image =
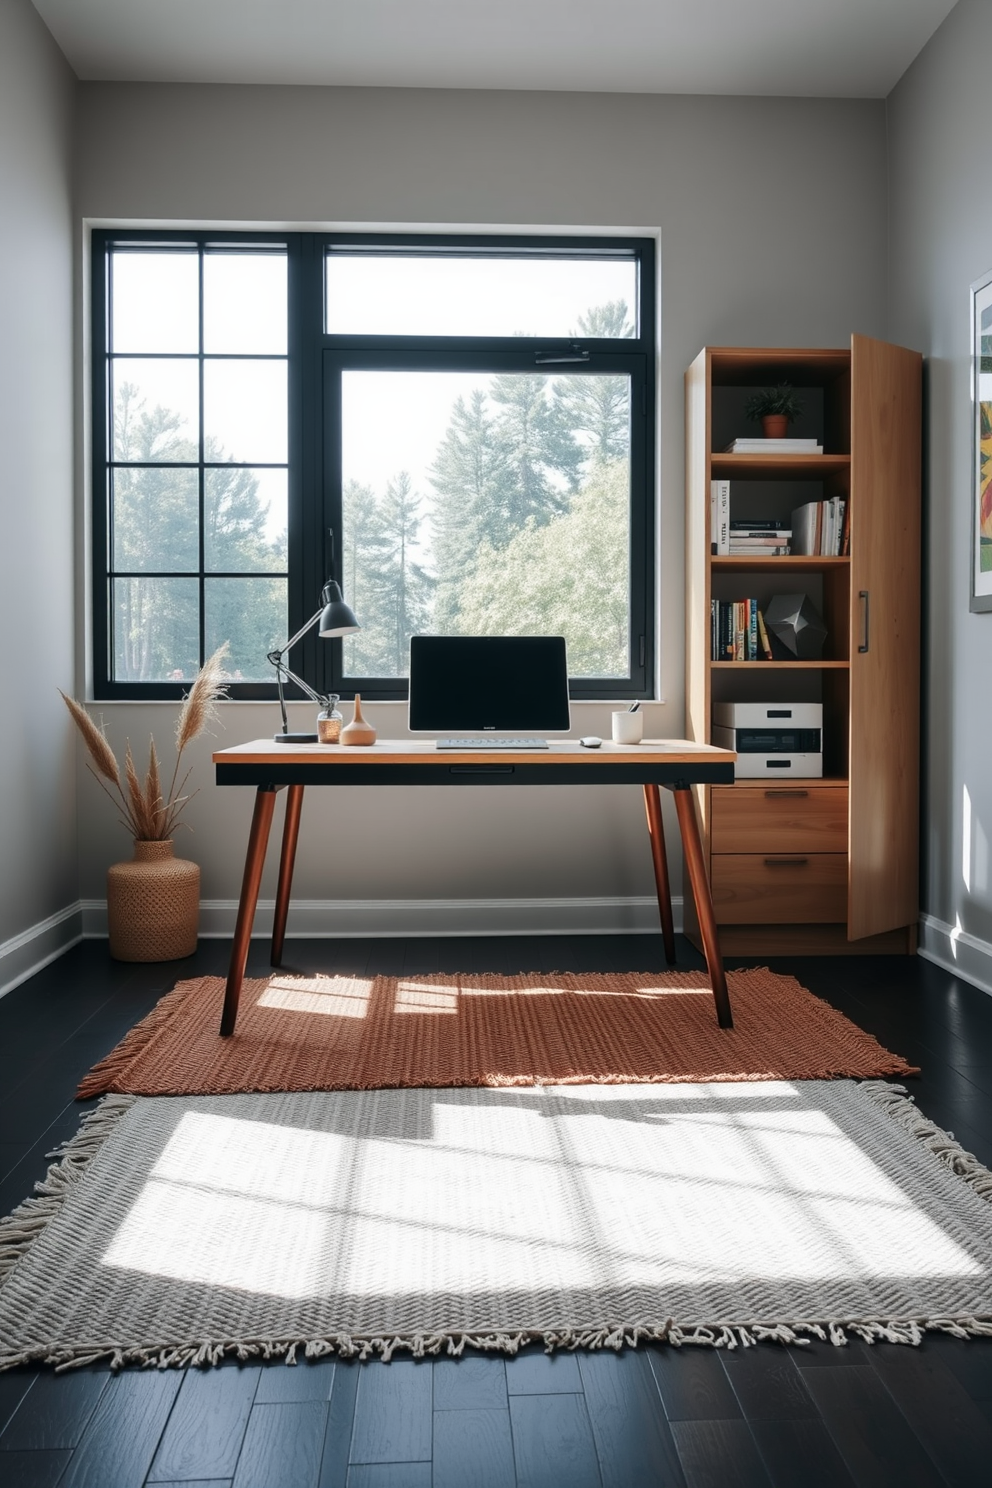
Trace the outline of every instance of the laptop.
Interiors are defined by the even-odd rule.
[[[420,635],[410,638],[409,725],[411,732],[439,735],[436,748],[545,749],[548,733],[567,733],[570,727],[567,657],[563,636],[487,636],[481,637]]]

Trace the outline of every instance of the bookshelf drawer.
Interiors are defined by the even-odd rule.
[[[711,860],[712,893],[717,922],[723,924],[770,923],[828,923],[845,921],[847,917],[848,862],[846,853],[767,852],[761,853],[733,854],[714,854]]]
[[[780,786],[714,787],[711,794],[711,849],[714,854],[754,853],[758,847],[765,853],[846,853],[848,842],[848,793],[846,787],[788,786],[784,783]]]

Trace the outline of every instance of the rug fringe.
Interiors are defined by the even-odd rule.
[[[75,1099],[83,1100],[114,1091],[116,1079],[127,1074],[135,1059],[148,1049],[160,1032],[164,1031],[173,1016],[190,998],[194,998],[205,982],[216,982],[216,978],[202,977],[191,981],[181,981],[160,999],[149,1013],[129,1030],[121,1041],[101,1060],[91,1067],[78,1086]]]
[[[107,1096],[94,1111],[85,1114],[77,1134],[46,1156],[59,1159],[48,1170],[44,1179],[35,1184],[34,1195],[25,1200],[9,1215],[0,1220],[0,1284],[51,1221],[59,1213],[70,1190],[78,1183],[112,1131],[138,1098],[124,1094]]]
[[[58,1373],[106,1362],[114,1373],[129,1366],[146,1369],[207,1368],[219,1365],[227,1356],[241,1361],[282,1362],[290,1366],[331,1356],[349,1360],[390,1362],[399,1352],[420,1359],[442,1356],[460,1358],[467,1349],[514,1356],[527,1345],[541,1344],[548,1355],[561,1351],[620,1351],[649,1343],[663,1343],[675,1348],[702,1347],[731,1350],[767,1343],[804,1347],[814,1339],[844,1348],[853,1336],[870,1345],[883,1342],[918,1347],[927,1332],[942,1332],[959,1339],[992,1337],[992,1317],[860,1320],[763,1324],[720,1323],[710,1326],[681,1327],[671,1320],[660,1326],[642,1324],[595,1330],[500,1333],[443,1333],[380,1336],[330,1335],[319,1339],[211,1341],[183,1345],[113,1346],[77,1350],[36,1348],[17,1353],[0,1351],[0,1372],[26,1365],[48,1364]]]
[[[866,1080],[858,1085],[859,1090],[890,1117],[893,1121],[930,1151],[946,1166],[987,1202],[992,1203],[992,1174],[978,1158],[960,1145],[951,1132],[946,1131],[921,1113],[904,1086]]]

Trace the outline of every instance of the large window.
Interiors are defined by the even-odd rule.
[[[652,671],[653,245],[645,240],[102,232],[94,234],[95,674],[99,696],[177,696],[207,653],[228,640],[233,696],[268,697],[275,687],[266,657],[317,608],[322,581],[333,571],[363,628],[342,643],[304,638],[289,660],[318,690],[404,698],[410,639],[413,634],[565,634],[574,697],[646,697]]]

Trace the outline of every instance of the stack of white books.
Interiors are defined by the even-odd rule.
[[[725,449],[724,453],[765,455],[770,454],[823,454],[823,447],[816,439],[798,438],[770,438],[753,437],[735,439]]]
[[[789,554],[792,534],[791,529],[785,522],[769,519],[751,522],[745,520],[731,521],[729,535],[729,556],[753,556],[757,557],[784,556]]]
[[[794,554],[821,556],[845,556],[847,546],[846,501],[838,496],[823,501],[807,503],[792,512],[791,517],[793,531],[792,550]]]

